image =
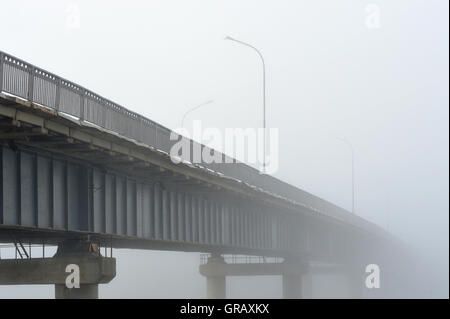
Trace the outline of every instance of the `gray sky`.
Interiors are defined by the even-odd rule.
[[[414,1],[332,1],[115,1],[15,1],[0,0],[2,37],[0,49],[73,81],[171,128],[178,128],[184,111],[211,98],[213,103],[192,113],[186,120],[188,124],[196,118],[211,127],[258,127],[261,122],[261,66],[257,55],[252,50],[222,39],[227,35],[249,42],[261,50],[267,64],[267,125],[280,129],[280,168],[275,176],[347,209],[351,208],[351,160],[349,148],[336,138],[345,136],[355,147],[356,213],[382,226],[414,245],[434,262],[440,282],[433,291],[434,296],[448,297],[449,204],[448,93],[448,0]],[[103,288],[104,296],[118,297],[122,288],[124,296],[157,297],[140,286],[137,293],[127,282],[140,283],[129,276],[145,275],[158,263],[166,268],[181,259],[187,274],[177,280],[185,280],[178,293],[175,280],[168,296],[203,296],[204,282],[197,273],[198,255],[124,251],[129,266],[119,259],[119,267],[136,267],[132,274],[121,272],[109,288]],[[380,28],[371,29],[366,26],[366,4],[376,4],[380,10]],[[26,290],[30,296],[45,296],[53,289],[40,287]],[[0,297],[16,292],[23,296],[23,288],[0,287]],[[271,277],[259,282],[268,289],[281,283]],[[148,274],[148,284],[153,285],[158,276]],[[186,284],[194,287],[191,292],[184,292]],[[250,296],[260,289],[248,291]]]

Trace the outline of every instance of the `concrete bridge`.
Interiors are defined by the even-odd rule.
[[[362,296],[364,265],[379,260],[386,248],[391,246],[392,238],[377,226],[326,201],[234,160],[230,163],[195,164],[188,162],[176,164],[171,161],[169,151],[174,142],[169,139],[170,130],[87,89],[0,51],[0,242],[13,243],[22,258],[11,260],[0,260],[0,284],[55,284],[57,297],[97,297],[98,283],[108,283],[115,275],[115,259],[101,255],[98,246],[118,248],[204,252],[210,254],[209,260],[200,266],[200,272],[207,277],[208,297],[225,297],[225,277],[231,275],[283,274],[284,296],[291,298],[306,296],[304,287],[307,276],[317,264],[338,266],[320,268],[348,273],[355,297]],[[256,265],[252,263],[237,266],[224,260],[222,254],[282,257],[283,263]],[[58,245],[58,252],[53,258],[28,258],[26,244]],[[64,286],[65,264],[80,263],[81,289],[69,289]],[[190,140],[191,147],[206,148]]]

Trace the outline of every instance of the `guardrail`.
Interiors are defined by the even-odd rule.
[[[263,256],[245,255],[226,254],[222,254],[221,256],[226,264],[265,264],[269,263],[271,264],[278,263],[282,263],[285,259],[281,257],[267,257]],[[203,265],[208,263],[208,260],[211,255],[210,253],[201,253],[200,256],[200,264]]]
[[[148,119],[86,89],[81,86],[60,77],[28,63],[22,60],[0,51],[0,91],[22,98],[26,100],[70,115],[140,142],[153,146],[166,152],[170,152],[170,130]]]
[[[175,142],[170,140],[171,130],[147,118],[105,98],[83,87],[6,53],[0,51],[0,92],[7,93],[31,102],[72,116],[100,127],[114,132],[126,137],[151,146],[168,153]],[[229,164],[201,163],[202,166],[218,171],[226,175],[235,177],[252,174],[259,175],[256,170],[242,163],[235,162],[232,169]],[[191,151],[196,142],[191,141]],[[210,150],[221,154],[223,160],[225,155],[214,150]],[[201,149],[207,146],[200,145]],[[246,181],[250,182],[247,177]]]

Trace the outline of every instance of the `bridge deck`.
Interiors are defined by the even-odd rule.
[[[253,250],[299,252],[324,256],[348,250],[353,239],[384,235],[378,227],[332,204],[267,175],[261,175],[254,169],[241,163],[196,165],[189,163],[175,164],[171,162],[168,153],[172,142],[168,138],[170,130],[68,81],[4,53],[0,52],[0,126],[2,186],[0,235],[2,228],[16,229],[17,233],[33,229],[49,233],[65,231],[89,233],[100,238],[117,238],[116,245],[137,245],[141,239],[143,248],[150,241],[156,246],[203,250],[207,247]],[[125,238],[134,239],[133,244],[127,244]]]

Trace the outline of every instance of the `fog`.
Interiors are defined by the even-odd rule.
[[[261,63],[255,51],[223,39],[227,35],[251,43],[263,53],[267,70],[267,126],[279,129],[279,170],[272,175],[351,211],[351,151],[339,138],[347,138],[355,149],[355,180],[356,214],[379,225],[406,242],[421,256],[423,277],[417,280],[415,297],[449,298],[449,282],[449,170],[448,132],[449,128],[448,1],[427,1],[346,1],[234,1],[15,1],[0,0],[0,49],[70,80],[172,129],[179,127],[184,112],[208,100],[214,101],[188,114],[184,127],[191,129],[193,120],[201,120],[204,126],[222,129],[229,127],[260,127],[262,118]],[[109,284],[100,287],[100,298],[205,298],[205,280],[198,272],[199,253],[116,250],[118,276]],[[281,298],[281,277],[247,278],[228,278],[227,295],[233,298]],[[0,298],[17,297],[42,298],[53,297],[53,286],[18,287],[0,286]],[[325,286],[330,296],[345,296],[345,292],[339,291],[339,278],[319,278],[316,285]],[[375,27],[368,25],[367,4],[375,4],[379,11],[379,23]]]

